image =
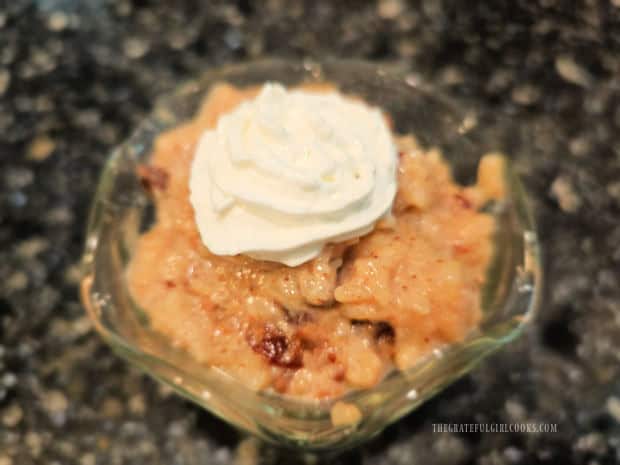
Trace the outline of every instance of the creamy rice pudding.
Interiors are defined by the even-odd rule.
[[[387,211],[369,223],[351,222],[350,231],[328,236],[324,243],[298,246],[296,229],[282,240],[290,240],[296,254],[273,253],[268,242],[257,252],[230,254],[214,253],[205,244],[205,223],[197,224],[197,210],[190,197],[201,189],[191,171],[206,130],[214,129],[222,117],[257,97],[261,88],[238,89],[223,83],[213,88],[194,119],[157,137],[149,165],[140,166],[139,174],[156,203],[157,222],[140,238],[126,275],[133,298],[149,317],[151,326],[206,366],[218,367],[254,390],[273,390],[283,394],[308,399],[336,398],[349,390],[373,387],[392,369],[409,369],[436,348],[465,339],[481,320],[481,290],[493,251],[494,218],[480,209],[488,200],[503,197],[502,156],[490,154],[480,160],[477,184],[466,187],[456,184],[439,150],[422,148],[413,136],[390,136],[395,149],[394,188]],[[258,231],[231,222],[228,227],[235,246]],[[368,203],[385,201],[389,181],[377,187]],[[330,87],[311,85],[300,88],[305,94],[337,93]],[[228,208],[226,195],[211,197],[212,203]],[[291,194],[291,201],[304,200],[302,191]],[[363,156],[355,167],[369,165]],[[323,180],[332,182],[328,171]],[[226,240],[225,233],[213,239]]]

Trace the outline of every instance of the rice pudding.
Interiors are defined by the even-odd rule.
[[[155,142],[149,165],[139,167],[139,175],[155,201],[157,218],[153,226],[140,237],[126,274],[132,297],[148,316],[152,327],[204,365],[219,368],[254,390],[272,390],[288,396],[315,400],[337,397],[351,390],[374,387],[392,369],[407,370],[437,348],[459,341],[477,328],[481,318],[481,291],[493,252],[494,218],[480,209],[487,201],[504,196],[502,156],[491,154],[481,158],[476,185],[458,186],[439,150],[423,148],[412,135],[389,135],[395,148],[394,192],[387,211],[367,226],[352,229],[360,234],[340,234],[333,242],[329,237],[318,247],[298,249],[280,262],[273,258],[282,256],[253,253],[224,254],[211,252],[197,221],[197,211],[191,200],[192,170],[204,132],[216,128],[219,119],[258,97],[261,88],[239,89],[224,83],[213,87],[193,120],[161,134]],[[328,86],[306,85],[299,89],[306,93],[337,93]],[[237,243],[256,232],[239,222]],[[390,187],[387,183],[376,189],[378,195]]]

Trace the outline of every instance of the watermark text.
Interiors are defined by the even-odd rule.
[[[436,433],[558,433],[557,423],[534,423],[433,423],[433,432]]]

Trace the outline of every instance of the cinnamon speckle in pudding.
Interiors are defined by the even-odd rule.
[[[454,197],[460,207],[465,208],[472,208],[472,204],[470,200],[467,199],[467,197],[460,193],[456,193]]]

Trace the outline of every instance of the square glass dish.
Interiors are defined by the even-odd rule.
[[[113,151],[103,171],[92,209],[83,260],[82,299],[97,331],[118,354],[186,397],[228,422],[273,443],[312,450],[348,448],[375,435],[386,426],[414,409],[434,394],[470,370],[483,358],[515,338],[532,318],[538,299],[541,275],[537,239],[524,193],[508,161],[503,172],[507,198],[488,207],[496,219],[495,253],[483,290],[483,317],[478,329],[463,341],[438,350],[407,371],[394,371],[373,388],[351,392],[341,398],[317,402],[302,401],[267,392],[254,392],[216,368],[201,365],[150,328],[147,314],[132,301],[125,279],[125,271],[139,236],[153,221],[153,204],[137,177],[137,165],[148,162],[154,140],[162,132],[192,118],[206,94],[215,83],[225,82],[242,87],[276,81],[289,85],[311,82],[333,83],[344,93],[357,95],[391,115],[396,133],[413,134],[423,146],[441,149],[457,181],[464,184],[474,182],[479,159],[486,153],[493,151],[510,153],[509,138],[501,137],[492,115],[483,115],[471,106],[442,96],[432,85],[422,83],[395,66],[356,61],[303,62],[268,60],[217,69],[181,86],[172,94],[157,101],[152,113],[127,141]],[[332,408],[337,402],[354,406],[361,415],[358,422],[346,425],[333,425],[331,418]]]

